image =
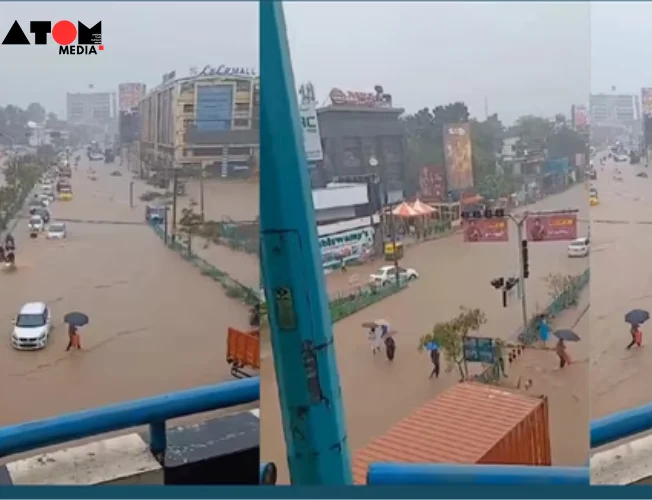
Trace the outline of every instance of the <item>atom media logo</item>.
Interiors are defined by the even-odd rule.
[[[51,35],[52,40],[59,45],[59,55],[97,55],[99,51],[104,51],[104,46],[102,42],[102,25],[101,21],[90,27],[78,21],[76,25],[72,22],[67,20],[62,20],[53,24],[51,21],[30,21],[29,32],[33,34],[34,41],[31,43],[18,21],[14,21],[1,45],[48,45],[48,35]]]

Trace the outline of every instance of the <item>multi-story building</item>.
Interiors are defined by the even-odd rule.
[[[153,90],[142,100],[139,108],[140,120],[140,158],[148,169],[179,168],[186,170],[203,170],[209,175],[227,177],[252,175],[257,167],[259,147],[260,109],[259,93],[260,87],[258,78],[245,71],[209,71],[205,69],[201,74],[187,78],[175,79],[168,73],[167,80]]]
[[[366,176],[377,175],[387,195],[387,202],[392,203],[399,201],[403,198],[407,168],[407,152],[404,128],[399,118],[404,109],[393,107],[390,95],[384,94],[381,87],[377,87],[375,93],[359,92],[345,92],[338,89],[331,90],[330,95],[331,104],[317,110],[324,159],[313,171],[313,185],[320,188],[321,179],[326,182],[333,178],[348,178],[358,175]]]
[[[117,126],[117,115],[115,97],[115,93],[105,92],[94,92],[90,93],[67,93],[66,118],[69,124],[84,126],[86,129],[88,137],[103,142],[110,142],[115,134]]]

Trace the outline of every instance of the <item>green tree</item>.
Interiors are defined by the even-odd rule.
[[[552,128],[550,121],[544,118],[532,115],[527,115],[519,118],[516,121],[506,132],[505,137],[519,137],[520,140],[517,146],[517,154],[522,155],[524,150],[543,149],[547,146],[547,140]]]
[[[464,307],[460,307],[460,311],[458,315],[447,322],[437,323],[434,325],[431,332],[421,337],[419,343],[418,348],[421,352],[430,342],[435,342],[439,345],[442,352],[447,363],[446,371],[450,372],[456,367],[458,368],[461,381],[465,380],[468,376],[468,368],[464,359],[464,342],[469,333],[480,330],[481,326],[487,323],[486,314],[480,309],[471,309]]]
[[[44,123],[46,118],[46,110],[41,104],[37,103],[30,103],[25,111],[26,119],[40,125]]]

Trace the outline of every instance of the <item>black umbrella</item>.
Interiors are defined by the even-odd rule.
[[[625,322],[629,324],[635,325],[639,325],[645,323],[650,317],[649,312],[640,309],[636,309],[631,311],[625,315]]]
[[[66,314],[64,318],[64,322],[70,325],[80,327],[85,325],[89,323],[89,318],[86,314],[79,312],[71,312]]]
[[[553,332],[553,335],[557,337],[558,339],[570,342],[575,342],[580,341],[580,337],[576,333],[571,330],[567,329],[561,329]]]

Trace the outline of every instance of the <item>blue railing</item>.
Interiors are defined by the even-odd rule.
[[[0,428],[0,457],[7,456],[97,435],[149,424],[150,430],[150,449],[156,455],[164,453],[167,445],[166,426],[167,420],[259,401],[260,387],[259,377],[240,380],[200,387],[153,397],[130,401],[102,407],[14,425]]]

